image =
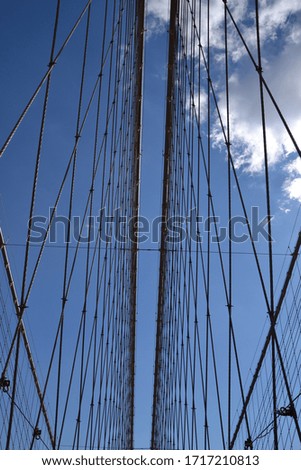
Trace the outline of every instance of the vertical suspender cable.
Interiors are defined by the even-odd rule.
[[[134,111],[134,124],[132,170],[132,207],[134,220],[138,221],[140,192],[140,176],[141,154],[141,137],[142,115],[143,72],[144,42],[144,30],[145,0],[136,0],[136,18],[137,22],[136,26],[135,61],[135,72],[136,78],[135,82]],[[131,251],[130,300],[130,344],[131,386],[130,425],[131,435],[129,441],[129,445],[132,450],[134,446],[134,416],[135,362],[136,324],[137,296],[137,280],[138,258],[138,233],[130,235],[131,245]]]
[[[276,351],[275,342],[276,340],[274,302],[274,292],[273,269],[273,246],[272,233],[270,192],[269,171],[269,166],[267,145],[266,122],[265,111],[264,92],[262,76],[263,71],[262,68],[261,47],[260,36],[259,11],[259,7],[258,0],[255,0],[256,10],[256,27],[257,43],[258,63],[259,83],[260,91],[261,113],[263,138],[264,158],[266,193],[266,200],[268,224],[268,230],[269,270],[270,292],[270,308],[269,313],[272,330],[272,341],[271,345],[272,351],[272,384],[273,404],[274,430],[274,449],[278,450],[277,404],[276,372]]]
[[[228,40],[228,31],[227,16],[226,3],[225,1],[224,12],[224,26],[225,48],[225,62],[226,96],[226,116],[227,114],[226,132],[227,142],[226,140],[228,163],[228,238],[229,236],[228,245],[228,305],[227,305],[229,316],[228,339],[228,442],[228,446],[230,445],[231,433],[231,396],[232,382],[231,384],[232,376],[232,225],[231,221],[232,217],[232,209],[231,174],[230,133],[230,118],[229,85],[229,73]]]
[[[20,346],[20,338],[21,320],[26,307],[26,302],[25,298],[26,294],[26,282],[29,256],[31,231],[32,227],[36,196],[40,163],[45,126],[46,122],[47,108],[49,96],[51,79],[51,75],[54,63],[54,54],[56,42],[58,25],[60,10],[60,0],[58,0],[57,3],[55,20],[50,56],[49,69],[49,73],[47,76],[46,87],[42,112],[38,144],[34,174],[32,189],[31,199],[28,223],[27,237],[25,251],[21,298],[18,320],[19,318],[17,341],[15,361],[15,365],[14,380],[16,379],[17,381],[17,375]],[[13,388],[9,424],[8,429],[7,444],[6,442],[7,449],[9,449],[13,420],[13,410],[14,406],[16,389],[17,385],[14,381]]]
[[[166,269],[166,245],[169,189],[170,183],[170,164],[172,152],[173,126],[174,87],[175,66],[177,46],[177,20],[179,4],[179,0],[171,0],[170,5],[169,36],[168,69],[167,86],[165,136],[164,163],[162,203],[162,220],[161,231],[160,254],[159,281],[157,321],[156,342],[154,381],[152,420],[151,449],[157,449],[159,444],[157,440],[159,413],[160,374],[162,357],[162,331],[164,312],[164,305]]]
[[[204,449],[209,449],[210,447],[208,416],[208,397],[209,375],[209,347],[210,325],[210,281],[211,241],[210,239],[211,235],[211,222],[207,228],[207,258],[206,281],[206,338],[205,377],[205,395],[204,402],[205,406],[204,413]],[[211,109],[210,68],[210,0],[207,0],[207,220],[210,221],[211,211],[211,131],[211,115],[210,117]]]

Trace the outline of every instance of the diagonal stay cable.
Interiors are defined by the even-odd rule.
[[[271,326],[267,336],[255,371],[253,377],[249,390],[246,396],[245,401],[234,432],[232,438],[231,442],[230,449],[232,449],[235,443],[240,427],[250,400],[262,366],[265,358],[266,354],[272,335],[272,328]],[[301,230],[294,250],[292,256],[290,264],[283,286],[277,305],[275,311],[275,323],[281,311],[282,307],[291,278],[293,273],[296,262],[298,258],[299,252],[301,245]]]
[[[80,231],[80,235],[75,248],[76,250],[70,271],[69,276],[68,282],[66,288],[66,295],[67,297],[71,285],[71,281],[73,274],[76,260],[79,248],[81,237],[82,232],[84,227],[86,216],[91,198],[92,193],[89,190],[88,198],[87,200],[82,223]],[[113,38],[115,34],[117,29],[116,24],[114,29],[113,27],[112,40],[108,49],[107,52],[102,54],[101,71],[96,82],[86,113],[86,115],[89,109],[96,91],[96,89],[102,81],[103,69],[107,58],[108,52],[111,48],[113,43]],[[59,323],[55,339],[48,372],[44,390],[44,395],[46,392],[47,385],[48,383],[50,370],[52,366],[54,356],[54,352],[57,344],[59,332],[61,327]],[[95,179],[101,155],[101,150],[104,144],[102,143],[97,160],[95,167],[93,169],[93,183]],[[108,116],[107,116],[105,129],[107,130],[113,106],[113,102],[110,108],[109,106]],[[47,231],[48,232],[52,221],[53,215],[52,215],[48,226]],[[47,236],[46,234],[42,245],[42,249],[44,248]],[[75,144],[71,158],[72,158],[76,148],[78,147]],[[79,134],[83,128],[83,124],[82,123]],[[58,201],[58,199],[55,204],[56,208]],[[84,123],[86,116],[85,116],[83,123]],[[41,251],[39,256],[41,258]],[[37,269],[38,261],[36,267]]]
[[[263,75],[261,79],[263,85],[269,96],[283,124],[294,146],[297,153],[301,158],[301,151],[291,130],[275,98],[266,81]],[[222,0],[225,5],[230,18],[249,56],[254,66],[256,71],[259,75],[262,74],[262,71],[257,63],[250,50],[244,37],[227,4],[227,0]]]
[[[55,212],[62,194],[71,166],[75,152],[79,143],[77,139],[69,159],[67,165],[61,184],[59,188],[58,192],[50,219],[46,229],[43,241],[40,247],[39,253],[34,267],[27,291],[25,299],[23,303],[26,305],[34,282],[41,259],[43,254],[50,229],[55,215]],[[105,55],[105,59],[92,91],[90,99],[87,105],[85,113],[81,124],[79,133],[81,134],[83,130],[92,104],[100,81],[102,76],[102,72],[108,55],[108,53],[112,46],[112,40],[109,45]],[[15,340],[17,336],[19,325],[17,325],[11,344],[11,347],[5,364],[4,371],[6,371],[12,352]],[[101,153],[99,152],[98,160],[95,171],[95,177],[97,172],[98,164],[100,159]],[[87,201],[86,211],[88,207],[88,201]],[[79,242],[76,248],[78,251]],[[24,308],[22,314],[21,319],[24,313]],[[116,31],[116,27],[115,26],[114,35]],[[113,108],[113,102],[112,104],[111,111]],[[91,195],[89,192],[89,199]]]
[[[221,116],[215,92],[208,68],[207,62],[202,45],[199,42],[199,47],[201,52],[208,78],[212,94],[219,118],[228,151],[228,156],[230,159],[231,167],[234,173],[240,198],[248,228],[250,239],[252,243],[253,252],[255,256],[256,263],[261,281],[263,292],[268,307],[268,298],[266,294],[265,287],[256,249],[252,235],[248,217],[239,182],[227,141],[225,128]],[[230,304],[224,264],[218,231],[216,220],[214,200],[213,194],[211,194],[210,202],[213,216],[216,239],[218,243],[218,251],[221,269],[227,304],[228,306]],[[208,185],[208,171],[207,164],[205,160],[204,149],[202,143],[202,139],[200,127],[200,120],[197,119],[197,112],[194,100],[193,88],[190,80],[188,80],[190,85],[190,92],[197,124],[199,141],[201,142],[202,157],[206,179]],[[240,368],[233,323],[231,319],[230,326],[238,373],[240,387],[243,401],[244,401],[242,381]],[[192,9],[191,11],[192,17],[198,39],[200,37],[195,21],[195,19]],[[249,429],[248,418],[246,417],[247,428]],[[203,253],[209,250],[201,250]],[[203,274],[205,277],[204,268],[203,270]]]
[[[26,302],[24,302],[29,257],[30,247],[30,236],[35,205],[37,190],[39,171],[45,127],[46,124],[47,108],[49,98],[52,68],[50,71],[47,80],[41,119],[40,128],[36,158],[32,188],[27,235],[24,262],[21,295],[18,317],[19,321],[21,321],[26,306]],[[57,32],[60,13],[60,0],[58,0],[57,3],[54,27],[52,38],[50,57],[50,63],[52,63],[53,59],[57,36]],[[16,388],[17,384],[13,383],[13,392],[11,404],[10,418],[9,421],[7,443],[7,448],[9,448],[9,444],[13,421],[13,406],[15,399]],[[16,336],[17,340],[17,351],[15,359],[15,379],[17,374],[19,355],[20,332],[18,331]]]
[[[5,393],[9,398],[13,404],[13,405],[19,412],[27,423],[32,429],[34,435],[35,428],[27,417],[23,410],[22,409],[16,402],[17,401],[13,401],[12,395],[7,391]],[[42,438],[41,436],[38,440],[40,441],[44,444],[45,448],[49,450],[49,448],[48,446]]]
[[[273,402],[274,424],[274,449],[278,450],[278,434],[276,410],[277,410],[276,368],[276,358],[275,343],[277,340],[275,326],[274,303],[274,288],[273,249],[272,228],[271,203],[269,169],[269,164],[267,142],[267,134],[265,108],[263,81],[261,47],[259,16],[259,7],[258,0],[255,0],[256,33],[257,39],[258,70],[259,76],[259,83],[260,101],[261,115],[262,133],[264,158],[265,178],[266,205],[268,224],[268,245],[269,257],[268,261],[269,265],[270,304],[270,309],[269,313],[272,329],[272,386]]]
[[[15,125],[6,140],[3,146],[0,150],[0,158],[2,157],[23,120],[32,105],[42,88],[44,84],[53,70],[57,62],[63,51],[69,42],[84,16],[93,0],[89,0],[79,16],[73,27],[60,48],[58,52],[51,63],[48,65],[48,69],[33,94],[17,121]]]
[[[29,363],[35,385],[40,402],[41,409],[45,420],[50,440],[53,445],[53,436],[51,427],[47,412],[45,405],[43,396],[39,382],[33,357],[31,351],[25,328],[21,318],[20,326],[20,330],[23,340]],[[4,238],[0,227],[0,250],[1,250],[5,268],[8,281],[17,317],[20,318],[20,312],[18,299],[12,274],[8,257],[5,246]],[[2,370],[2,376],[6,374]]]
[[[256,249],[254,240],[251,229],[251,226],[244,199],[240,183],[235,166],[233,158],[231,151],[228,154],[230,159],[232,171],[234,176],[245,220],[256,264],[262,288],[263,293],[267,307],[268,311],[270,311],[269,301],[264,280],[260,263],[258,258],[258,254]],[[228,152],[229,144],[232,144],[227,141],[227,136],[220,109],[217,97],[211,76],[209,73],[207,61],[205,55],[203,46],[202,46],[199,33],[198,34],[199,44],[202,54],[203,61],[207,75],[209,81],[214,102],[224,139]],[[208,172],[206,163],[203,156],[206,179],[208,182]],[[200,123],[197,121],[198,131],[201,139],[201,134]],[[194,106],[194,111],[197,119],[197,114],[196,106]],[[213,196],[211,200],[213,203]]]

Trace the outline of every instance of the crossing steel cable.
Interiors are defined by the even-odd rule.
[[[24,303],[27,304],[37,273],[44,251],[51,226],[52,226],[55,214],[65,186],[71,168],[71,164],[79,142],[78,138],[73,148],[64,173],[61,184],[58,191],[46,229],[34,267],[27,291]],[[100,72],[92,90],[87,106],[86,105],[84,116],[80,125],[79,134],[82,134],[89,113],[97,91],[99,81],[102,74],[102,70],[106,61],[109,52],[114,41],[111,41],[106,52],[104,64],[103,64]],[[4,369],[4,374],[8,364],[17,335],[19,325],[18,325],[15,331]],[[95,170],[94,178],[96,177],[96,173],[98,169],[101,152],[101,150],[98,157],[98,163]],[[107,127],[112,112],[113,104],[107,117]],[[114,29],[113,36],[114,38],[116,31],[116,27]],[[79,244],[77,244],[76,251],[78,248]],[[22,317],[20,317],[19,323],[20,323]]]
[[[18,366],[20,346],[21,332],[20,328],[21,324],[21,320],[25,309],[27,308],[25,298],[27,273],[29,257],[30,241],[37,189],[39,171],[45,126],[50,89],[51,77],[51,73],[52,69],[51,68],[46,81],[46,86],[44,98],[38,143],[32,189],[31,200],[30,205],[25,253],[20,303],[18,316],[19,320],[16,339],[16,347],[15,368],[11,402],[11,406],[9,422],[8,426],[6,448],[10,449],[10,440],[12,431],[14,406],[16,395],[16,382],[18,370]],[[58,0],[56,9],[56,13],[50,55],[50,64],[53,63],[55,47],[56,45],[57,33],[60,11],[60,1]],[[5,145],[1,153],[6,149]],[[24,326],[21,327],[24,331]]]
[[[196,436],[195,429],[201,404],[196,405],[194,398],[196,387],[195,373],[198,343],[200,372],[198,379],[200,388],[203,392],[205,417],[204,448],[211,448],[212,440],[206,415],[212,408],[212,403],[207,405],[209,393],[209,369],[217,392],[215,400],[219,416],[222,441],[225,448],[233,448],[232,430],[234,426],[232,402],[240,395],[243,411],[240,417],[240,426],[244,421],[244,436],[238,444],[242,447],[251,445],[257,413],[244,383],[241,355],[237,345],[238,331],[234,331],[233,312],[233,281],[237,275],[234,270],[232,236],[228,243],[228,261],[224,256],[217,226],[214,222],[206,234],[206,250],[199,244],[194,252],[186,239],[182,244],[166,243],[167,228],[162,228],[161,236],[155,372],[154,383],[152,437],[152,448],[193,448]],[[187,0],[171,6],[169,37],[169,66],[167,84],[166,126],[164,164],[162,207],[162,217],[186,214],[196,195],[200,195],[200,182],[207,187],[207,217],[215,217],[218,202],[213,188],[219,175],[211,173],[218,167],[211,157],[211,125],[218,125],[226,147],[227,159],[227,183],[228,227],[231,236],[232,230],[231,219],[236,198],[240,202],[250,241],[263,299],[270,317],[279,315],[281,301],[274,308],[274,255],[270,240],[268,257],[269,275],[265,279],[265,268],[259,259],[259,254],[251,229],[246,202],[231,146],[231,105],[230,82],[230,47],[228,43],[229,12],[225,1],[223,8],[225,82],[223,88],[225,98],[226,120],[221,112],[220,91],[221,83],[215,74],[218,67],[214,61],[210,61],[211,22],[209,2],[198,2]],[[260,361],[266,372],[264,380],[259,380],[257,385],[262,387],[261,413],[257,416],[262,424],[268,421],[271,410],[275,409],[275,398],[291,400],[290,366],[286,363],[277,332],[274,342],[274,352],[271,358],[266,348],[271,336],[266,341]],[[221,274],[221,284],[225,293],[228,316],[228,355],[227,392],[220,401],[219,394],[220,382],[218,370],[219,362],[215,347],[217,331],[212,328],[216,320],[212,314],[211,304],[217,304],[216,299],[210,299],[210,290],[219,282],[209,275],[212,266],[210,238],[211,234],[216,234]],[[197,304],[194,299],[199,298],[199,312],[203,307],[203,302],[194,286],[196,265],[203,276],[203,294],[207,300],[207,310],[210,314],[205,342],[205,356],[202,357],[203,339],[199,334],[204,332],[198,323]],[[267,213],[271,213],[270,191],[265,114],[265,103],[261,101],[261,107],[266,177]],[[201,96],[195,96],[204,75],[207,79],[206,116],[201,115]],[[292,440],[293,434],[298,435],[298,423],[294,416],[295,426],[287,426],[288,434],[284,439],[284,424],[279,429],[281,445]],[[198,148],[199,162],[203,163],[204,173],[199,173],[197,184],[194,178],[194,148]],[[191,340],[191,297],[196,305],[194,336],[194,344]],[[205,28],[206,48],[201,43],[201,28]],[[227,432],[224,431],[225,400],[227,404]],[[267,360],[272,364],[272,376],[268,375]],[[192,400],[192,412],[188,414],[187,403]],[[258,50],[261,63],[260,37],[257,38]],[[274,407],[268,391],[273,389]],[[259,14],[257,10],[257,36],[259,32]],[[194,129],[199,143],[194,145]],[[274,433],[275,448],[279,446]],[[195,60],[198,53],[200,59],[198,64]],[[270,440],[265,443],[268,448],[271,444]],[[207,145],[202,142],[205,134]],[[200,268],[198,262],[198,252],[200,256]],[[238,386],[234,388],[234,377]],[[220,162],[220,172],[224,171]],[[236,192],[231,188],[236,184]],[[210,401],[213,400],[210,388]],[[201,19],[201,10],[205,11]],[[256,32],[256,14],[254,24]],[[223,382],[221,386],[225,393]]]
[[[78,405],[77,418],[74,427],[74,448],[81,448],[84,438],[84,446],[92,448],[133,448],[135,345],[134,334],[136,307],[136,279],[138,246],[128,235],[123,246],[114,240],[115,233],[110,229],[109,234],[113,239],[103,242],[102,226],[97,232],[96,243],[92,243],[92,227],[88,231],[88,247],[85,254],[85,270],[82,278],[83,292],[81,313],[74,309],[76,321],[70,324],[70,307],[74,302],[74,287],[80,278],[77,271],[80,263],[80,243],[84,243],[83,231],[87,220],[91,219],[96,206],[96,189],[100,194],[100,215],[104,206],[113,214],[118,204],[128,217],[137,217],[139,201],[139,178],[141,127],[142,84],[144,28],[144,4],[130,0],[122,1],[112,3],[117,15],[111,15],[112,9],[108,1],[104,7],[104,22],[103,43],[100,52],[100,68],[98,77],[90,94],[87,86],[88,76],[85,71],[89,65],[88,35],[96,10],[88,3],[86,32],[83,38],[83,60],[79,91],[75,142],[48,223],[25,295],[26,300],[33,293],[47,239],[60,200],[65,203],[68,180],[70,183],[67,240],[71,243],[71,229],[70,224],[78,199],[76,180],[76,168],[81,164],[83,152],[79,140],[84,141],[94,121],[94,148],[91,154],[91,178],[76,245],[67,244],[63,274],[63,287],[62,314],[57,320],[42,397],[44,403],[54,387],[54,370],[58,369],[55,414],[55,443],[50,446],[57,448],[64,446],[67,432],[70,428],[70,417],[74,416],[76,397]],[[9,353],[6,359],[5,372],[10,366],[14,347],[19,345],[18,331],[24,318],[20,318],[11,340]],[[36,429],[41,421],[41,406],[37,407]],[[69,363],[70,367],[66,376],[60,372]],[[37,442],[30,436],[31,448],[38,446]],[[94,297],[95,314],[90,315]],[[93,401],[96,406],[92,413]],[[127,300],[131,292],[131,302]]]
[[[258,0],[255,0],[256,28],[257,43],[258,65],[260,96],[261,115],[264,160],[265,172],[266,199],[268,227],[269,270],[270,298],[270,307],[269,312],[272,328],[272,341],[271,345],[272,349],[272,365],[273,387],[274,430],[274,449],[278,450],[278,442],[277,419],[276,415],[277,405],[276,376],[275,362],[276,360],[276,349],[275,344],[277,339],[276,337],[274,317],[274,279],[272,233],[270,184],[269,179],[269,164],[267,142],[267,135],[266,124],[265,107],[264,92],[262,76],[263,72],[262,66],[261,49],[260,29],[259,18],[259,7]]]
[[[299,157],[301,157],[301,151],[291,130],[279,106],[264,77],[262,75],[261,79],[262,83],[272,102],[290,138]],[[226,4],[227,13],[233,24],[241,40],[244,47],[254,66],[257,73],[261,74],[259,66],[254,58],[248,45],[236,21],[235,20],[229,7],[227,4],[227,0],[221,0]]]
[[[93,0],[88,0],[86,5],[80,14],[77,20],[69,33],[55,56],[48,66],[48,70],[43,77],[40,82],[33,94],[17,121],[14,127],[5,142],[0,151],[0,159],[6,150],[26,115],[29,110],[40,92],[44,84],[46,83],[62,53],[80,24]]]

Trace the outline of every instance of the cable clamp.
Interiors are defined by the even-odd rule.
[[[253,442],[251,438],[250,437],[245,441],[244,450],[253,450]]]
[[[293,417],[295,413],[295,408],[293,404],[291,404],[286,407],[281,407],[279,411],[278,409],[278,413],[277,411],[278,416],[291,417]]]
[[[4,393],[7,393],[9,391],[10,385],[10,380],[6,378],[8,377],[2,376],[1,375],[0,382],[0,390],[2,389]]]
[[[264,73],[263,72],[263,68],[258,65],[255,66],[257,72],[260,74]]]
[[[33,432],[33,436],[36,440],[40,440],[41,438],[41,436],[42,432],[40,428],[36,427],[35,428]]]
[[[22,313],[25,309],[28,309],[28,306],[24,303],[19,305],[19,309]]]

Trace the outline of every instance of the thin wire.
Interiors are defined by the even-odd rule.
[[[232,311],[233,307],[232,302],[232,262],[233,264],[232,255],[232,225],[230,221],[232,220],[232,187],[231,170],[230,147],[231,143],[230,132],[230,107],[229,84],[229,63],[228,40],[228,27],[226,5],[224,11],[224,24],[225,56],[225,73],[226,103],[227,123],[226,121],[227,139],[228,175],[228,214],[229,226],[228,224],[229,236],[228,249],[229,253],[228,264],[229,262],[228,273],[228,292],[229,298],[228,307],[229,320],[228,333],[228,436],[228,446],[230,445],[231,433],[231,423],[232,379],[232,333],[233,329],[232,320]]]
[[[0,159],[4,153],[9,145],[19,127],[27,113],[28,112],[49,76],[52,72],[57,62],[63,51],[67,45],[81,22],[93,0],[88,0],[88,1],[68,35],[60,48],[58,52],[52,61],[48,66],[48,70],[43,77],[29,101],[21,114],[14,127],[9,135],[0,151]]]
[[[34,432],[36,428],[36,427],[32,425],[32,424],[23,411],[19,405],[15,402],[14,401],[13,405],[19,412],[27,423],[32,429]],[[45,448],[49,450],[49,448],[46,443],[41,436],[37,439],[42,442],[44,444]],[[13,400],[13,398],[9,391],[6,391],[5,394],[9,397],[12,402]]]
[[[160,252],[160,248],[143,248],[139,246],[138,250],[142,252]],[[23,247],[27,245],[24,243],[17,243],[5,242],[4,246],[19,247]],[[65,249],[65,245],[54,244],[52,245],[45,245],[45,248],[58,249]],[[291,253],[286,252],[280,253],[274,252],[272,256],[280,256],[288,258],[291,258]],[[254,255],[254,253],[246,251],[241,252],[237,251],[232,251],[232,255]],[[210,249],[212,254],[229,254],[229,250],[222,250],[218,251]],[[70,245],[70,249],[88,250],[88,246],[78,246]],[[113,246],[108,248],[108,250],[114,250],[119,249],[124,251],[128,251],[131,249],[124,246],[121,248],[117,248]],[[257,252],[257,256],[269,256],[269,252]],[[177,250],[176,248],[172,249],[167,247],[167,252],[173,252]],[[194,253],[199,253],[199,249],[194,250],[189,250],[189,252]],[[32,247],[39,248],[40,245],[32,245]],[[202,251],[205,255],[207,252],[207,250],[202,249]],[[102,246],[98,249],[105,250],[105,247]],[[183,248],[184,253],[186,248]]]
[[[39,170],[42,148],[44,131],[45,131],[47,108],[50,90],[51,76],[51,70],[47,78],[47,80],[42,113],[36,158],[33,182],[29,215],[29,219],[26,244],[21,293],[19,312],[19,321],[17,329],[17,350],[15,358],[15,367],[14,380],[17,380],[17,374],[19,357],[20,343],[20,329],[22,317],[26,306],[25,295],[27,271],[28,267],[30,244],[30,236],[32,227],[35,204],[37,189]],[[50,56],[50,62],[52,64],[56,42],[60,10],[60,1],[58,0],[57,4],[56,11]],[[14,382],[12,396],[10,417],[8,429],[6,448],[9,449],[13,422],[13,406],[15,402],[16,385]]]
[[[257,441],[259,439],[261,439],[265,437],[273,431],[274,425],[274,419],[253,439],[253,443]],[[294,403],[301,395],[301,391],[292,401],[291,403]],[[276,414],[277,420],[278,420],[280,416],[281,416],[277,410],[276,409]]]

